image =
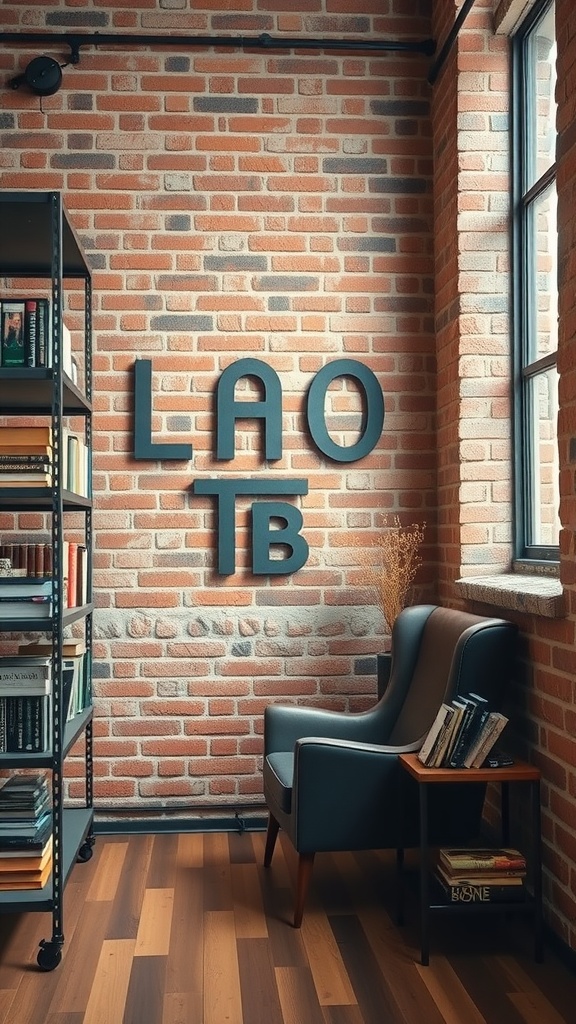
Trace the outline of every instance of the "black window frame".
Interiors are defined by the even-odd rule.
[[[536,288],[532,257],[534,250],[530,212],[534,205],[556,181],[556,161],[528,187],[526,183],[528,167],[535,153],[534,137],[536,88],[531,76],[530,49],[534,44],[537,27],[554,5],[554,0],[538,0],[522,23],[511,42],[512,71],[511,82],[511,197],[512,329],[514,388],[513,440],[514,444],[514,559],[529,562],[559,562],[559,545],[538,545],[529,542],[529,531],[534,517],[533,442],[534,410],[530,392],[530,382],[537,375],[557,365],[557,350],[536,359],[530,357],[534,349],[536,326],[531,296]]]

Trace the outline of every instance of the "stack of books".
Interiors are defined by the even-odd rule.
[[[43,487],[50,488],[52,484],[52,428],[48,426],[35,426],[31,427],[0,427],[0,487]]]
[[[88,653],[84,642],[80,640],[64,639],[62,643],[62,701],[63,721],[68,721],[91,704],[90,675],[88,661]],[[39,640],[34,642],[19,644],[18,655],[25,660],[41,660],[45,658],[50,659],[52,652],[52,643],[48,640]]]
[[[519,901],[525,898],[526,859],[518,850],[509,848],[497,849],[476,848],[470,849],[441,848],[435,871],[436,878],[442,889],[444,897],[451,903],[481,903]]]
[[[450,703],[442,704],[418,754],[419,761],[427,767],[473,768],[481,767],[500,736],[508,721],[507,717],[498,712],[491,711],[486,700],[478,694],[470,693],[465,697],[456,698]]]
[[[52,822],[49,787],[45,774],[16,774],[0,781],[0,890],[41,889],[49,879],[52,865]]]

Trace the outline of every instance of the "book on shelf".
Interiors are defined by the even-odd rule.
[[[88,591],[88,566],[89,562],[87,546],[79,543],[77,554],[77,582],[76,605],[81,607],[88,603],[89,598]]]
[[[51,860],[40,872],[36,873],[19,872],[12,875],[4,874],[0,874],[0,891],[33,890],[40,889],[44,887],[50,878],[52,869]]]
[[[26,480],[33,480],[45,483],[51,484],[52,476],[52,467],[50,462],[32,462],[22,461],[19,456],[10,456],[11,460],[19,460],[21,461],[0,462],[0,482],[12,481],[12,486],[17,486],[21,483],[26,486]]]
[[[3,368],[16,367],[22,367],[26,365],[25,345],[25,300],[3,300],[0,304],[0,364]]]
[[[52,833],[52,816],[48,805],[43,811],[37,814],[33,809],[44,794],[50,795],[50,789],[45,775],[42,779],[42,787],[40,791],[34,790],[28,793],[31,809],[31,817],[26,826],[20,824],[17,829],[0,829],[0,856],[9,855],[39,855],[44,849]],[[19,774],[16,778],[22,778]]]
[[[51,544],[44,542],[24,543],[26,544],[6,543],[0,544],[0,558],[9,560],[11,567],[8,575],[0,575],[0,584],[8,583],[16,576],[20,582],[26,583],[36,578],[45,579],[52,577],[52,549]]]
[[[506,716],[497,712],[492,712],[484,726],[479,737],[466,758],[464,763],[465,767],[477,768],[482,766],[498,740],[509,720]]]
[[[64,540],[62,550],[62,568],[67,607],[78,607],[88,602],[88,559],[86,546],[78,542]]]
[[[21,643],[18,648],[18,654],[50,657],[52,653],[52,642],[48,640],[37,640],[39,641],[25,642]],[[83,640],[70,639],[64,638],[61,645],[62,653],[63,657],[70,658],[82,654],[87,650]]]
[[[25,299],[25,315],[24,336],[25,358],[25,365],[32,367],[36,366],[37,360],[37,350],[36,346],[37,332],[37,300],[34,298]]]
[[[3,299],[0,303],[1,336],[0,355],[0,365],[4,367],[18,367],[23,366],[49,368],[53,363],[53,348],[51,302],[46,296],[29,296],[24,298],[18,297]],[[63,371],[71,378],[73,377],[72,338],[70,330],[66,323],[62,320],[61,345],[61,362]]]
[[[449,766],[453,768],[463,767],[465,758],[470,745],[474,740],[479,730],[488,716],[490,709],[486,699],[475,693],[470,693],[462,699],[466,705],[458,734],[448,762]]]
[[[47,695],[51,694],[52,676],[52,666],[50,658],[40,657],[35,658],[22,656],[0,658],[0,696],[14,696]]]
[[[39,297],[37,300],[37,323],[36,346],[36,362],[39,367],[47,367],[51,366],[51,351],[50,320],[50,305],[47,298]]]
[[[17,472],[6,472],[0,471],[0,488],[6,489],[13,488],[24,488],[28,487],[37,488],[41,487],[48,489],[52,487],[52,477],[51,472],[37,472],[33,471]]]
[[[0,791],[0,809],[16,806],[27,806],[32,812],[35,818],[44,817],[44,811],[41,816],[35,813],[35,808],[40,804],[44,804],[50,795],[50,787],[45,773],[40,773],[33,775],[18,773],[8,777],[5,784]],[[36,824],[40,824],[37,819]]]
[[[63,696],[62,703],[65,715],[65,721],[69,721],[89,705],[89,695],[87,691],[87,677],[86,654],[63,660],[62,674],[63,686]]]
[[[6,697],[25,696],[50,696],[52,689],[51,677],[49,676],[42,680],[28,683],[23,683],[21,679],[17,679],[0,682],[0,698]]]
[[[11,453],[7,453],[0,449],[0,472],[15,471],[22,472],[33,470],[44,470],[44,467],[49,468],[51,463],[51,456],[47,453],[33,453],[29,454],[25,451]]]
[[[523,877],[512,878],[508,880],[511,884],[502,884],[501,880],[490,878],[486,881],[480,881],[476,878],[454,878],[444,872],[439,864],[435,870],[435,877],[446,900],[451,903],[499,903],[511,901],[518,902],[525,899],[526,893]]]
[[[5,827],[6,823],[12,821],[17,825],[24,821],[27,823],[37,821],[49,805],[50,801],[50,795],[47,787],[37,795],[33,802],[24,799],[7,801],[0,806],[0,823]]]
[[[44,848],[52,833],[52,824],[51,815],[50,815],[32,835],[10,834],[0,835],[0,856],[14,855],[21,856],[38,856]]]
[[[431,727],[418,754],[418,758],[423,765],[427,766],[431,766],[434,760],[435,753],[454,713],[454,709],[446,703],[442,703]]]
[[[34,463],[38,462],[41,463],[51,462],[53,455],[53,448],[51,444],[37,443],[29,444],[21,442],[11,443],[7,443],[2,440],[0,443],[0,462],[23,461]]]
[[[46,773],[39,772],[34,774],[24,773],[14,773],[7,777],[0,779],[0,804],[6,801],[14,798],[19,799],[25,798],[34,799],[38,793],[48,790],[48,782]]]
[[[62,477],[64,487],[74,493],[89,497],[89,449],[82,436],[65,430],[62,443],[63,457],[63,472]]]
[[[521,852],[513,848],[483,848],[441,848],[439,852],[439,861],[449,871],[454,872],[471,871],[483,873],[498,871],[522,871],[526,869],[526,860]]]
[[[67,603],[68,607],[75,607],[77,604],[78,582],[78,543],[70,541],[66,543],[65,549],[67,556],[67,566],[64,570],[67,580]]]
[[[32,847],[0,849],[0,870],[4,870],[4,865],[8,864],[12,861],[20,862],[24,865],[30,861],[39,865],[44,861],[45,862],[47,857],[51,855],[52,849],[52,835],[50,832],[48,837],[44,843],[37,849]]]
[[[52,429],[50,425],[39,425],[35,426],[0,426],[0,451],[4,450],[6,446],[19,449],[22,446],[26,448],[39,446],[52,448]]]
[[[0,578],[0,599],[15,600],[51,596],[53,588],[53,582],[52,578],[26,577],[9,577],[5,579]]]
[[[452,720],[435,759],[434,767],[441,767],[448,764],[458,738],[459,733],[466,707],[465,701],[459,698],[455,698],[451,703],[454,710],[454,714]]]
[[[40,596],[42,597],[16,599],[12,600],[6,599],[0,599],[0,620],[15,619],[41,619],[49,618],[52,614],[52,601],[51,596]]]
[[[15,696],[0,696],[0,753],[37,753],[46,752],[50,747],[51,704],[49,695],[43,694],[35,695],[28,694]]]

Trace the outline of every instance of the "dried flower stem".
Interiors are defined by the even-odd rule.
[[[395,619],[407,603],[407,596],[422,560],[417,553],[424,538],[424,525],[414,524],[407,528],[403,528],[397,515],[392,526],[385,526],[385,532],[377,537],[377,545],[380,555],[380,564],[372,569],[373,582],[387,628],[391,632]]]

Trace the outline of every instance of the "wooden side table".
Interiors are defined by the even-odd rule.
[[[542,961],[542,896],[541,863],[540,784],[540,771],[534,766],[524,762],[517,762],[512,766],[500,768],[455,769],[449,768],[428,768],[422,765],[415,753],[399,755],[399,762],[403,770],[415,780],[418,786],[420,829],[420,864],[419,868],[420,902],[421,963],[425,966],[429,964],[429,935],[430,913],[437,910],[452,911],[500,912],[512,909],[516,912],[529,912],[533,915],[535,960]],[[533,890],[522,903],[468,904],[464,907],[459,904],[432,903],[430,896],[430,864],[428,806],[428,786],[452,783],[470,783],[474,782],[498,783],[500,787],[502,839],[503,846],[509,845],[509,784],[514,783],[524,783],[530,786],[532,815],[532,847],[529,857],[529,866]],[[403,858],[401,854],[398,858],[399,882],[399,908],[401,913],[403,900]]]

